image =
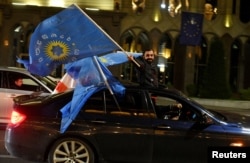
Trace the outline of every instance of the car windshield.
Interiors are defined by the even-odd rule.
[[[204,106],[200,104],[194,100],[185,95],[183,92],[179,91],[177,91],[179,95],[183,98],[184,98],[192,103],[196,106],[198,107],[196,108],[202,108],[203,113],[207,114],[213,117],[214,117],[219,120],[224,121],[226,120],[226,117],[223,115],[217,112],[207,108]]]
[[[195,101],[191,99],[189,99],[190,101],[191,102],[195,105],[199,107],[199,108],[203,108],[202,109],[205,114],[209,114],[210,116],[214,117],[219,120],[224,121],[226,120],[226,117],[223,115],[213,110],[209,109]]]
[[[45,85],[52,90],[54,90],[57,84],[56,82],[52,80],[48,77],[44,77],[36,75],[34,75],[35,77]]]

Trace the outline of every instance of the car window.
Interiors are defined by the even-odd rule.
[[[133,90],[128,90],[130,91],[126,91],[125,95],[119,98],[118,98],[121,111],[130,113],[133,116],[145,117],[152,118],[156,117],[154,112],[148,108],[143,91]]]
[[[38,86],[38,84],[33,80],[29,78],[23,78],[23,85],[29,85],[34,86]]]
[[[81,111],[83,111],[89,113],[98,113],[102,114],[106,113],[106,109],[104,107],[104,101],[103,97],[104,97],[103,91],[96,93],[91,96],[86,102]]]
[[[39,91],[39,84],[33,80],[33,79],[26,75],[20,75],[23,81],[23,84],[21,88],[22,90],[31,91]],[[11,80],[10,79],[10,84],[14,84],[11,82],[13,82],[12,78],[10,78]]]
[[[137,91],[126,91],[124,95],[118,95],[114,97],[114,96],[110,94],[111,93],[107,91],[105,92],[100,92],[95,94],[91,96],[85,104],[83,108],[84,112],[93,113],[98,113],[103,114],[105,113],[113,115],[122,116],[136,116],[143,117],[152,118],[156,117],[155,113],[149,110],[145,103],[143,99],[145,99],[142,93]]]
[[[160,94],[154,93],[150,93],[151,101],[152,99],[154,107],[158,118],[162,119],[173,120],[192,121],[196,121],[200,115],[198,111],[191,106],[179,99],[178,98]]]
[[[0,71],[0,88],[5,88],[6,86],[5,85],[3,73],[4,72]]]
[[[53,91],[55,88],[57,84],[57,82],[52,80],[48,77],[47,76],[45,77],[40,76],[36,75],[34,75],[37,79],[45,85],[51,90]]]
[[[18,88],[19,90],[30,91],[42,91],[48,93],[49,93],[49,90],[45,89],[39,82],[42,80],[38,80],[36,81],[34,77],[33,79],[31,75],[30,77],[29,75],[17,72],[7,71],[3,71],[4,73],[4,77],[5,79],[2,84],[3,88],[12,89],[18,89],[15,87],[15,83],[14,83],[17,78],[17,77],[21,79],[22,79],[22,86]]]

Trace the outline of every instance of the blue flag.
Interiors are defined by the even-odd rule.
[[[118,80],[115,79],[110,71],[97,59],[97,63],[95,62],[94,57],[89,57],[69,64],[64,67],[66,67],[66,71],[71,74],[73,73],[76,81],[76,88],[75,86],[73,97],[71,102],[64,106],[61,110],[62,114],[61,127],[60,132],[62,133],[66,131],[68,127],[75,118],[89,97],[96,92],[102,89],[107,87],[106,81],[108,83],[112,90],[113,91],[119,94],[123,94],[125,90],[125,88],[120,84]],[[100,69],[98,69],[98,64],[100,67]]]
[[[203,14],[187,12],[182,12],[181,28],[180,39],[180,44],[187,45],[200,45],[202,38],[202,32],[203,16],[204,18]]]
[[[124,54],[126,53],[122,51],[118,51],[116,52],[107,54],[99,57],[99,60],[106,66],[110,66],[118,64],[121,64],[126,62],[129,61],[127,55],[128,54]],[[135,58],[140,57],[138,56],[142,56],[142,53],[134,53],[126,52],[130,55],[131,55]]]
[[[88,15],[77,6],[74,4],[69,7],[63,10],[57,14],[45,20],[38,25],[31,37],[29,48],[29,61],[27,64],[19,59],[18,62],[25,64],[24,66],[32,73],[44,76],[48,75],[59,65],[75,61],[83,58],[92,56],[96,55],[97,56],[112,52],[113,51],[119,49],[117,45],[112,40]]]
[[[64,75],[57,84],[56,88],[54,89],[53,94],[63,92],[69,89],[75,88],[76,79],[78,78],[81,67],[84,66],[81,62],[70,62],[72,63],[65,64],[64,68],[66,69],[66,74],[64,74]],[[123,63],[129,61],[127,55],[131,55],[135,58],[136,58],[142,55],[142,53],[133,53],[118,51],[119,52],[110,53],[103,56],[98,57],[98,58],[102,63],[102,64],[106,66],[110,66]],[[125,53],[129,53],[130,54],[125,54]],[[104,67],[103,69],[105,69]]]

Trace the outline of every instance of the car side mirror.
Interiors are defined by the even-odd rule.
[[[202,124],[213,124],[213,119],[209,116],[207,114],[203,114],[201,119],[200,122]]]

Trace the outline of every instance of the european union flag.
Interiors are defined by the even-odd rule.
[[[107,84],[108,83],[111,89],[118,94],[123,94],[125,90],[125,89],[118,80],[115,79],[110,71],[97,59],[95,61],[96,56],[92,57],[89,57],[67,65],[66,67],[67,71],[71,71],[72,74],[73,70],[75,75],[74,75],[76,82],[76,87],[75,87],[73,96],[72,101],[65,106],[61,109],[62,114],[61,127],[60,132],[64,132],[75,118],[89,97],[96,92],[104,88],[108,87]],[[79,68],[80,64],[81,66],[79,70]]]
[[[24,66],[32,73],[37,74],[43,76],[49,75],[58,65],[76,61],[83,58],[92,56],[96,55],[97,56],[105,54],[113,51],[119,49],[117,45],[86,13],[80,9],[77,5],[74,4],[69,7],[63,10],[57,14],[45,20],[38,25],[31,37],[29,48],[29,63]]]
[[[202,32],[203,16],[204,18],[203,14],[187,12],[182,12],[181,30],[180,37],[180,44],[189,45],[200,45],[202,38]]]

